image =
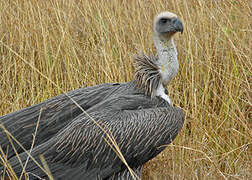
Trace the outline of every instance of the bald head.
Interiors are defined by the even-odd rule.
[[[159,14],[155,17],[153,27],[154,33],[165,38],[168,38],[175,34],[177,32],[183,32],[183,27],[182,23],[178,18],[176,14],[167,11]]]

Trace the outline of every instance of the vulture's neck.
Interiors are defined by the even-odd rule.
[[[161,97],[167,101],[171,104],[173,104],[172,103],[169,97],[165,92],[165,86],[169,84],[172,79],[174,78],[177,73],[179,68],[179,64],[177,58],[177,50],[172,37],[167,40],[168,39],[162,39],[157,35],[154,34],[153,37],[154,43],[157,50],[157,56],[158,54],[157,62],[158,63],[156,63],[159,68],[159,72],[161,77],[161,82],[155,92],[155,95]]]
[[[179,65],[177,57],[177,50],[172,37],[168,40],[164,40],[160,38],[156,35],[154,35],[153,38],[155,46],[157,50],[157,54],[158,56],[157,60],[157,64],[159,68],[159,71],[161,75],[162,83],[164,86],[168,85],[170,82],[176,75],[178,71],[179,67]]]

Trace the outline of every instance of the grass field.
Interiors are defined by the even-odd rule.
[[[134,0],[130,1],[118,0],[97,0],[93,1],[81,0],[45,0],[41,1],[33,0],[16,0],[6,1],[0,0],[0,116],[45,100],[51,97],[76,88],[108,82],[124,82],[132,79],[134,71],[132,64],[132,55],[142,51],[147,53],[151,50],[155,51],[152,42],[152,19],[158,12],[166,10],[176,13],[184,23],[184,34],[176,34],[175,41],[179,55],[180,69],[177,76],[168,88],[169,95],[175,105],[184,109],[186,113],[186,119],[183,129],[172,145],[168,145],[165,151],[156,158],[146,164],[144,171],[144,179],[252,179],[252,92],[251,88],[252,80],[252,2],[248,0],[154,0]]]

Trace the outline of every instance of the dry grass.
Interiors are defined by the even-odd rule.
[[[23,108],[42,101],[65,91],[106,82],[121,82],[131,80],[134,72],[131,59],[132,54],[142,51],[148,52],[153,47],[151,33],[151,25],[154,15],[163,10],[168,10],[177,14],[184,23],[185,30],[183,35],[176,35],[175,39],[179,53],[180,69],[178,76],[168,88],[169,94],[174,103],[184,109],[187,114],[185,125],[182,131],[173,144],[166,149],[162,154],[147,164],[144,173],[144,178],[163,179],[224,179],[252,179],[252,108],[251,104],[252,60],[252,2],[248,0],[227,1],[223,0],[172,0],[168,1],[160,0],[153,1],[149,0],[122,1],[116,0],[91,1],[79,0],[67,0],[57,1],[51,0],[37,1],[14,0],[10,1],[0,1],[0,97],[1,101],[0,108],[1,115]],[[53,85],[48,79],[52,80],[57,86]]]

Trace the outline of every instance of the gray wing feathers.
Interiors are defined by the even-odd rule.
[[[40,121],[35,143],[35,145],[40,144],[47,141],[69,122],[83,112],[81,110],[78,106],[76,106],[66,95],[62,94],[52,98],[39,104],[8,114],[4,116],[0,117],[0,123],[4,125],[4,126],[26,149],[30,149],[31,144],[37,121],[40,116]],[[120,86],[127,87],[125,84],[103,84],[101,85],[84,88],[79,89],[69,92],[68,95],[79,104],[82,108],[86,110],[92,107],[108,97],[112,94],[118,94],[113,92]],[[6,153],[8,145],[9,146],[8,153],[8,157],[15,155],[14,151],[11,147],[10,143],[5,133],[1,127],[0,130],[0,145]],[[18,153],[23,152],[23,150],[15,143],[14,143]]]
[[[115,98],[108,99],[103,103],[98,103],[97,107],[93,107],[91,112],[87,111],[92,118],[102,127],[105,129],[104,133],[90,118],[83,113],[73,120],[55,136],[48,141],[34,148],[32,156],[39,160],[37,155],[43,154],[55,179],[105,179],[112,176],[116,179],[121,179],[128,176],[127,168],[110,146],[105,140],[109,141],[106,133],[112,134],[124,157],[131,168],[135,169],[139,168],[147,161],[154,157],[164,149],[163,145],[169,144],[175,138],[182,127],[184,119],[184,114],[182,110],[176,107],[166,106],[162,99],[156,98],[152,99],[143,95],[135,95],[135,97],[128,98],[127,96],[122,96]],[[46,174],[38,168],[36,164],[30,159],[25,172],[31,172],[41,177],[46,177]],[[10,163],[13,167],[14,171],[19,175],[22,169],[16,157],[10,159]],[[24,163],[27,155],[23,153],[19,155]],[[100,109],[105,103],[107,108]]]

